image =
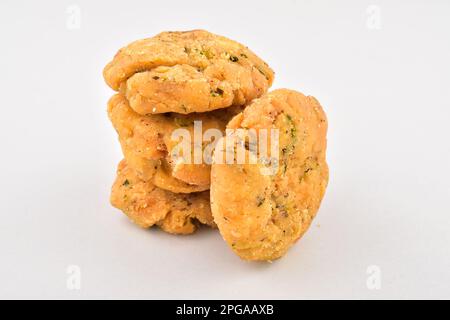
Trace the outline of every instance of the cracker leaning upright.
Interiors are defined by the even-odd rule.
[[[279,130],[279,166],[275,174],[269,175],[262,169],[267,169],[265,163],[225,164],[213,163],[211,177],[211,202],[213,217],[224,239],[241,258],[248,260],[274,260],[284,255],[289,248],[307,230],[319,207],[328,182],[328,168],[325,157],[326,147],[327,119],[317,99],[294,91],[282,89],[274,91],[253,102],[243,112],[232,119],[228,126],[232,129]],[[217,159],[224,156],[226,148],[217,148],[216,153]],[[219,146],[223,145],[234,136],[229,136],[221,139]],[[258,156],[245,148],[247,156]]]
[[[185,114],[195,112],[204,112],[236,105],[243,105],[260,96],[266,92],[273,82],[274,74],[268,65],[245,46],[229,39],[201,30],[183,32],[163,32],[154,37],[136,41],[121,49],[104,69],[104,78],[110,87],[117,91],[121,91],[128,99],[131,107],[140,114],[151,114],[173,112]]]

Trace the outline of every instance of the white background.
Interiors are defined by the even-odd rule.
[[[450,1],[234,1],[57,1],[2,1],[0,5],[0,82],[1,98],[0,131],[2,140],[0,182],[0,298],[249,298],[253,299],[354,298],[450,298],[450,145]],[[102,69],[120,47],[132,41],[166,30],[187,30],[203,28],[245,43],[277,71],[274,88],[289,87],[317,97],[327,112],[330,124],[328,157],[331,171],[330,184],[320,212],[306,236],[282,259],[272,264],[243,262],[229,250],[217,231],[204,229],[192,236],[172,236],[153,229],[148,231],[137,228],[109,204],[109,192],[121,154],[115,133],[106,116],[106,102],[113,93],[102,80]],[[81,290],[68,290],[66,283],[70,264],[81,267]],[[372,291],[367,285],[369,266],[376,266],[381,272],[381,289]],[[79,23],[76,14],[78,8],[81,12]]]

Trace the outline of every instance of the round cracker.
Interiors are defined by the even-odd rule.
[[[136,41],[119,50],[110,63],[105,68],[103,73],[105,80],[110,87],[117,91],[121,91],[128,99],[132,108],[139,114],[154,114],[172,112],[185,114],[195,112],[204,112],[236,105],[243,105],[265,93],[273,82],[274,74],[270,67],[261,59],[246,47],[239,43],[221,36],[216,35],[203,30],[195,30],[183,32],[163,32],[154,37]]]
[[[118,165],[117,177],[112,188],[111,197],[111,204],[115,207],[121,210],[135,223],[143,228],[147,228],[157,225],[165,231],[174,234],[188,234],[192,233],[196,230],[199,223],[214,227],[216,227],[211,214],[209,199],[209,192],[203,192],[187,194],[177,194],[159,188],[149,181],[144,181],[129,167],[124,160]]]
[[[140,173],[145,173],[141,177],[147,180],[154,176],[156,166],[163,167],[175,178],[188,185],[192,185],[192,192],[208,189],[210,184],[210,165],[204,163],[194,164],[194,121],[200,121],[202,126],[202,136],[208,129],[217,129],[223,135],[227,123],[232,117],[241,111],[242,107],[234,107],[206,113],[195,113],[184,115],[174,113],[144,116],[136,113],[129,106],[127,99],[122,94],[116,94],[108,101],[108,115],[119,136],[122,148],[129,165],[136,169]],[[187,163],[183,161],[182,155],[177,155],[174,151],[180,141],[172,139],[172,133],[178,129],[186,129],[191,139],[191,161]],[[203,150],[211,141],[204,141],[202,146]],[[167,189],[176,192],[185,192],[171,189]]]

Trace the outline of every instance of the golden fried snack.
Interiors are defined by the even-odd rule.
[[[163,190],[157,187],[150,182],[141,180],[137,174],[129,167],[124,160],[118,165],[117,178],[112,188],[111,199],[111,204],[115,207],[121,210],[134,222],[138,225],[144,228],[148,228],[154,225],[158,225],[164,231],[175,234],[189,234],[195,231],[199,223],[214,227],[216,227],[211,214],[209,199],[209,192],[205,192],[186,194],[178,194]]]
[[[154,37],[136,41],[119,50],[113,59],[105,68],[103,74],[106,82],[113,89],[122,92],[129,101],[130,105],[137,113],[145,115],[172,112],[184,114],[195,112],[204,112],[236,105],[243,105],[265,93],[273,82],[274,74],[267,64],[246,47],[241,44],[221,36],[216,35],[203,30],[196,30],[184,32],[163,32]]]
[[[242,107],[233,107],[206,113],[195,113],[184,115],[172,113],[143,116],[133,111],[129,106],[128,102],[122,94],[115,94],[108,103],[108,114],[114,127],[118,133],[122,148],[129,165],[134,167],[139,173],[148,172],[140,177],[147,179],[153,176],[155,164],[155,160],[163,163],[163,167],[175,178],[189,185],[202,186],[191,192],[209,189],[210,182],[210,166],[204,163],[198,164],[193,164],[194,142],[194,121],[201,121],[201,135],[209,129],[218,129],[222,134],[228,122],[232,117],[242,110]],[[191,137],[191,162],[185,163],[181,154],[177,155],[173,149],[179,144],[179,140],[172,140],[172,133],[178,129],[186,129]],[[210,142],[205,141],[201,150]],[[139,159],[131,161],[131,157]]]
[[[211,204],[214,219],[224,239],[241,258],[248,260],[273,260],[281,257],[302,235],[307,230],[319,207],[328,182],[328,168],[325,157],[326,147],[327,119],[317,99],[291,90],[282,89],[271,92],[256,100],[230,122],[228,127],[234,129],[242,128],[259,130],[264,129],[279,129],[279,165],[275,175],[262,174],[267,166],[264,162],[239,164],[226,164],[212,163]],[[224,156],[225,148],[216,148],[216,156]],[[259,155],[245,148],[246,155],[254,157]],[[233,137],[229,136],[220,140],[219,147]]]
[[[163,189],[176,193],[188,193],[204,191],[209,190],[209,185],[199,185],[189,184],[183,181],[178,179],[173,176],[173,172],[170,167],[162,163],[159,167],[154,177],[153,182],[157,186]]]
[[[209,184],[199,185],[189,184],[181,180],[174,177],[172,168],[163,160],[151,160],[143,158],[130,149],[128,147],[125,143],[121,142],[122,150],[128,166],[133,169],[140,178],[145,181],[149,181],[159,188],[176,193],[186,193],[199,192],[209,190]],[[210,167],[207,174],[210,175]]]

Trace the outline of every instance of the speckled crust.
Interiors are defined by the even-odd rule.
[[[191,192],[209,189],[210,181],[210,165],[202,164],[187,164],[182,162],[180,157],[173,157],[173,150],[179,142],[171,139],[172,132],[179,128],[187,129],[192,137],[194,137],[194,121],[202,121],[202,134],[209,129],[217,129],[224,133],[226,125],[231,118],[243,109],[239,107],[233,107],[206,113],[195,113],[184,115],[172,113],[144,116],[138,114],[131,109],[125,97],[120,94],[115,94],[108,103],[108,114],[118,134],[125,156],[130,166],[134,167],[139,173],[146,172],[141,178],[150,179],[154,174],[155,161],[163,166],[175,178],[189,185],[193,185]],[[193,161],[194,142],[192,138],[191,150]],[[183,192],[169,189],[175,192]],[[205,142],[203,147],[209,143]]]
[[[318,209],[325,192],[328,180],[328,168],[325,160],[327,124],[326,117],[320,105],[316,99],[291,90],[281,89],[267,94],[249,105],[242,114],[237,115],[229,124],[229,128],[246,128],[263,129],[278,128],[280,133],[279,144],[279,169],[275,175],[262,175],[262,164],[212,164],[211,201],[213,216],[224,239],[241,258],[248,260],[272,260],[282,257],[287,251],[302,235],[308,228]],[[216,152],[222,153],[224,149],[218,148]],[[225,141],[228,137],[219,142],[220,146]]]
[[[167,232],[175,234],[189,234],[195,231],[199,223],[215,227],[215,224],[212,218],[209,200],[209,192],[205,192],[186,194],[178,194],[163,190],[157,187],[150,182],[141,180],[137,174],[128,166],[124,160],[118,165],[117,178],[112,188],[111,199],[111,204],[115,207],[121,210],[134,222],[145,229],[156,225]]]
[[[154,37],[136,41],[121,49],[105,68],[103,73],[106,82],[112,89],[122,92],[128,99],[132,108],[140,115],[173,112],[184,114],[195,112],[204,112],[236,105],[243,105],[265,93],[273,82],[274,74],[268,65],[245,46],[229,39],[201,30],[181,32],[163,32]]]

